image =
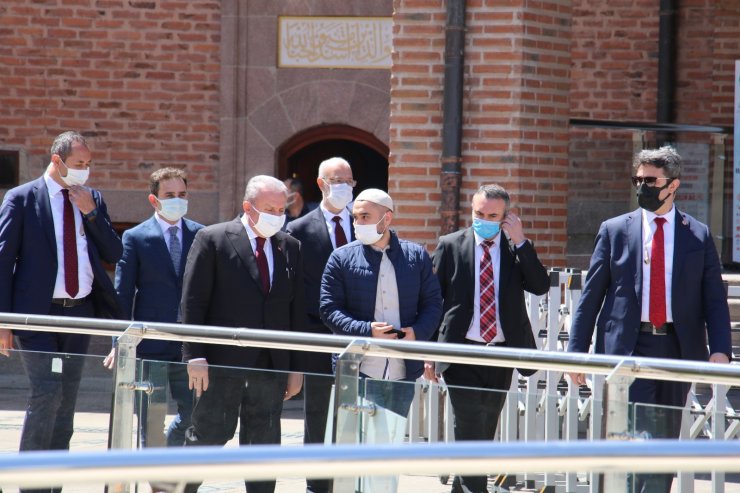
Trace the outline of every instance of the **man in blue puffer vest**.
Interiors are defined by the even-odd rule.
[[[328,260],[322,279],[320,302],[321,317],[329,328],[336,334],[386,339],[429,340],[434,334],[440,322],[442,311],[442,299],[439,283],[433,272],[431,259],[422,245],[399,239],[395,231],[390,230],[394,208],[392,198],[380,189],[367,189],[358,195],[353,206],[354,229],[357,240],[334,251]],[[423,362],[394,358],[364,357],[360,365],[360,374],[366,378],[366,397],[378,406],[405,417],[413,398],[414,388],[409,382],[415,381],[423,373]]]

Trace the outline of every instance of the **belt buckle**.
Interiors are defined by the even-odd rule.
[[[665,324],[660,327],[652,326],[652,331],[653,335],[656,335],[663,336],[667,335],[667,329],[665,328]]]
[[[63,301],[62,306],[65,308],[67,308],[75,306],[74,303],[75,300],[71,298],[64,298]]]

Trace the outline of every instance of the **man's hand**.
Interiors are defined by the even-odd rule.
[[[0,353],[4,356],[8,357],[10,353],[9,352],[13,347],[13,337],[11,329],[0,328]]]
[[[434,361],[424,361],[424,373],[423,375],[425,379],[434,383],[439,383],[439,375],[436,374],[435,365]]]
[[[388,324],[385,322],[371,322],[372,338],[392,339],[396,339],[398,338],[397,334],[391,333],[385,333],[389,330],[394,328],[393,326]]]
[[[187,366],[187,370],[189,378],[189,389],[194,390],[198,399],[204,391],[207,391],[209,385],[208,362],[204,359],[188,362]]]
[[[89,189],[78,185],[69,187],[69,200],[78,207],[82,214],[88,214],[94,210],[97,206]]]
[[[299,393],[302,387],[303,381],[303,374],[301,373],[293,372],[288,375],[288,379],[285,393],[284,400],[288,400]]]
[[[407,341],[411,341],[416,340],[415,333],[412,327],[406,327],[401,329],[406,335],[403,339],[403,340]]]
[[[115,367],[116,359],[115,360],[116,353],[116,349],[112,348],[109,354],[105,357],[103,362],[103,366],[108,369],[111,370]]]
[[[730,361],[727,355],[723,353],[712,353],[714,354],[710,355],[709,362],[714,363],[728,364],[731,362]]]
[[[581,373],[570,372],[572,373],[567,373],[571,380],[574,384],[579,386],[587,384],[586,383],[586,381],[585,374]]]
[[[517,215],[510,211],[506,213],[506,214],[501,224],[501,228],[506,232],[514,245],[517,245],[521,243],[526,239],[523,231],[521,219]]]

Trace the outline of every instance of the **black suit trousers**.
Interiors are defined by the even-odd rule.
[[[186,445],[223,445],[234,437],[238,420],[240,425],[239,440],[240,446],[258,444],[279,444],[281,440],[281,426],[280,421],[288,373],[270,370],[227,368],[210,366],[209,371],[209,387],[196,402],[192,416],[192,425],[186,436]],[[247,493],[272,493],[275,488],[275,481],[245,481]],[[198,484],[190,484],[185,490],[189,492],[197,491]]]
[[[511,383],[513,369],[461,364],[451,364],[444,374],[454,414],[455,441],[466,441],[493,440],[501,410]],[[454,482],[452,491],[464,491],[463,486],[473,493],[487,493],[487,476],[456,476]]]

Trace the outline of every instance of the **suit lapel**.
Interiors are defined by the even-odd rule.
[[[270,293],[277,292],[284,289],[282,285],[286,282],[287,276],[283,275],[283,273],[288,271],[286,253],[285,237],[281,234],[277,234],[270,238],[272,249],[273,262],[272,283]]]
[[[259,292],[262,292],[261,284],[261,280],[255,256],[246,230],[239,217],[231,222],[227,229],[226,234],[234,249],[241,260],[245,268],[256,284]]]
[[[313,224],[313,228],[316,232],[316,240],[319,244],[318,251],[332,251],[333,248],[326,224],[325,218],[320,207],[317,207],[312,213],[313,215],[312,220]]]
[[[51,250],[56,252],[56,242],[54,228],[53,216],[49,196],[48,189],[42,175],[33,188],[35,199],[36,210],[40,224],[43,229]]]
[[[468,292],[467,296],[471,299],[474,297],[476,280],[475,275],[476,266],[475,265],[475,250],[476,248],[475,237],[471,228],[469,228],[463,233],[463,237],[460,246],[462,252],[461,259],[461,268],[462,272],[466,272],[468,276],[468,280],[464,283]]]
[[[505,297],[505,293],[509,291],[501,287],[508,286],[509,278],[512,270],[513,264],[515,258],[510,249],[508,238],[502,234],[500,244],[499,277],[499,303],[502,307],[504,305],[503,301]],[[499,307],[499,313],[501,310]]]
[[[177,277],[169,250],[167,244],[167,239],[156,218],[152,216],[145,224],[147,229],[147,234],[152,240],[155,249],[154,253],[169,267],[166,267],[170,272],[173,277]]]
[[[192,228],[190,223],[183,219],[182,224],[183,239],[180,272],[184,273],[185,266],[187,258],[187,253],[188,253],[194,239],[195,233]]]
[[[675,215],[675,220],[673,250],[672,293],[677,293],[680,288],[680,278],[685,262],[686,247],[692,244],[692,236],[689,227],[688,222],[680,211],[676,208]],[[674,295],[672,299],[677,299]]]
[[[634,289],[638,300],[640,300],[642,295],[642,264],[643,260],[642,229],[642,217],[641,208],[628,215],[625,226],[627,230],[628,250],[628,258],[633,259],[631,267],[633,269],[634,285]]]

